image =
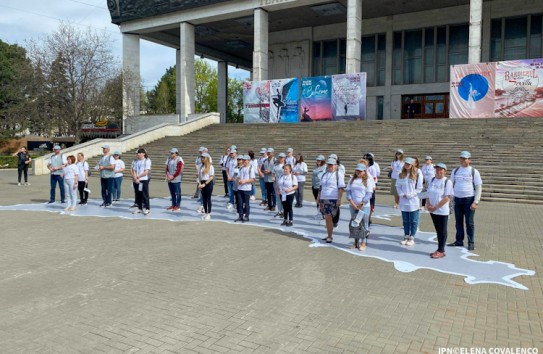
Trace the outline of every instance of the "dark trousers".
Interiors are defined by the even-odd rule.
[[[266,182],[266,186],[267,198],[268,208],[275,208],[276,204],[276,199],[274,183],[272,182]]]
[[[113,187],[114,179],[113,177],[111,178],[101,178],[101,194],[103,202],[107,205],[110,205],[112,201]]]
[[[142,186],[142,190],[140,191],[139,189],[139,185],[134,183],[134,188],[136,196],[136,203],[138,207],[139,210],[146,209],[150,209],[149,200],[149,182],[150,181],[146,180],[138,182],[143,185]]]
[[[24,164],[26,165],[19,165],[18,168],[18,182],[21,183],[21,178],[24,173],[24,179],[25,183],[28,183],[28,164]]]
[[[445,246],[447,239],[447,230],[449,215],[442,215],[430,214],[437,234],[438,242],[438,252],[445,252]]]
[[[88,199],[88,192],[85,192],[84,190],[87,186],[87,182],[83,181],[79,181],[78,184],[78,188],[80,200],[82,203],[86,203]]]
[[[294,194],[296,201],[296,206],[301,207],[303,206],[303,198],[305,182],[298,182],[298,187],[295,191],[295,194]]]
[[[212,206],[211,195],[212,197],[213,187],[213,183],[211,182],[203,187],[201,190],[201,194],[203,199],[203,203],[204,211],[207,214],[211,213]],[[201,181],[201,183],[205,183],[208,181]]]
[[[52,174],[50,177],[50,197],[49,201],[54,202],[55,200],[55,194],[56,184],[58,183],[60,189],[61,201],[61,202],[65,202],[65,196],[64,181],[62,176],[60,175],[56,175]]]
[[[227,172],[226,170],[222,170],[223,181],[224,185],[225,195],[228,195],[228,183]]]
[[[293,219],[293,208],[294,194],[289,194],[291,195],[286,195],[286,200],[282,201],[283,205],[283,209],[284,215],[283,217],[285,221],[286,220],[292,221]]]
[[[237,210],[240,217],[243,218],[243,216],[249,217],[250,211],[250,201],[251,191],[247,191],[239,190],[237,192]]]
[[[475,211],[470,209],[470,207],[474,201],[474,197],[460,198],[455,197],[455,203],[454,207],[456,226],[456,244],[463,244],[464,240],[464,221],[465,219],[468,243],[474,243],[474,217]]]
[[[316,202],[319,193],[319,189],[317,187],[317,189],[312,187],[312,192],[315,200]],[[319,204],[317,204],[317,209],[320,210]]]

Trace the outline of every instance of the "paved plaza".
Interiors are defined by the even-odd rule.
[[[374,258],[362,257],[330,247],[310,247],[314,242],[295,233],[255,226],[201,221],[181,217],[179,221],[140,218],[135,220],[116,217],[74,216],[38,211],[0,210],[0,353],[376,353],[436,353],[449,348],[543,348],[543,240],[543,206],[482,202],[476,214],[477,260],[510,263],[519,268],[535,271],[535,275],[518,276],[513,279],[528,290],[492,283],[468,284],[462,276],[424,269],[400,273],[392,263]],[[31,186],[16,186],[16,171],[0,171],[0,205],[39,204],[48,200],[49,176],[30,176]],[[150,189],[152,198],[168,196],[166,184],[153,179]],[[375,219],[376,227],[401,225],[401,216],[388,219]],[[434,232],[429,215],[421,216],[421,232]],[[99,190],[98,178],[91,178],[91,198],[97,198]],[[378,203],[389,207],[393,200],[387,195],[378,195]],[[132,198],[129,184],[125,179],[123,198]],[[183,183],[183,193],[192,193],[195,186]],[[454,237],[453,218],[449,226],[449,241]],[[224,204],[215,203],[214,208],[224,210]]]

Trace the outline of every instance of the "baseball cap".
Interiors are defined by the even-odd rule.
[[[230,152],[231,154],[236,153],[237,153],[237,150],[235,149],[231,149]]]
[[[447,170],[447,168],[446,164],[445,164],[441,162],[437,164],[436,163],[435,168],[441,168],[445,170]]]
[[[403,154],[405,152],[401,149],[397,149],[396,152],[397,153]]]
[[[178,149],[176,148],[172,148],[170,151],[170,153],[178,153]]]
[[[203,157],[211,158],[211,157],[208,153],[204,153],[200,156]]]
[[[425,160],[433,160],[432,157],[428,155],[428,156],[425,157]]]
[[[277,156],[280,158],[286,158],[286,154],[285,153],[281,153]]]
[[[102,148],[108,149],[111,147],[107,144],[103,144],[105,145],[102,145]]]
[[[274,151],[274,149],[272,148],[268,148],[267,151],[269,153],[273,153]]]
[[[199,148],[199,152],[202,152],[207,150],[206,147],[202,146]]]
[[[412,165],[416,162],[415,161],[412,157],[407,157],[404,161],[404,163]]]
[[[55,145],[53,148],[53,150],[59,150],[62,148],[58,145]]]
[[[463,151],[460,153],[460,157],[463,158],[467,158],[467,159],[471,158],[471,154],[467,151]]]
[[[290,146],[287,150],[287,152],[293,152],[293,148],[290,148]]]
[[[327,164],[336,165],[337,163],[336,159],[332,158],[328,158],[328,160],[326,162]]]
[[[267,151],[267,149],[265,148],[261,148],[260,150],[260,154],[265,154]]]
[[[362,171],[366,171],[366,169],[367,169],[365,164],[360,163],[356,165],[355,170]]]
[[[330,154],[329,157],[330,158],[336,159],[337,161],[337,155],[335,154]]]
[[[325,157],[322,155],[318,155],[316,158],[317,161],[325,161]]]
[[[115,151],[114,151],[113,155],[116,155],[121,156],[121,152],[117,150]]]
[[[235,145],[231,145],[230,149],[233,150],[231,149],[236,150],[237,150],[237,146]]]

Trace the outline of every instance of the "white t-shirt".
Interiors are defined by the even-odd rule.
[[[148,157],[147,159],[142,159],[134,160],[132,169],[133,168],[136,174],[136,176],[140,176],[145,170],[151,170],[151,161]],[[148,180],[148,174],[139,178],[140,181]]]
[[[428,187],[427,191],[429,200],[431,205],[435,206],[444,199],[445,196],[449,196],[449,198],[452,198],[454,193],[453,189],[453,185],[451,180],[447,178],[435,179],[428,181]],[[447,202],[440,208],[431,213],[433,214],[440,215],[450,215],[450,210],[449,203]]]
[[[208,181],[211,177],[212,176],[214,176],[214,168],[211,164],[207,174],[203,173],[205,172],[205,166],[202,164],[199,171],[199,176],[200,180]]]
[[[72,164],[65,166],[63,170],[64,175],[64,179],[75,179],[75,176],[79,174],[79,169],[75,164]]]
[[[239,180],[255,179],[256,177],[256,173],[257,171],[255,167],[250,164],[249,166],[240,168],[240,171]],[[251,191],[252,189],[252,185],[251,181],[246,183],[238,185],[238,190],[245,191]]]
[[[424,180],[427,184],[434,176],[435,178],[435,168],[433,164],[428,164],[430,165],[424,164],[421,169],[423,174]]]
[[[364,186],[361,178],[356,178],[351,184],[351,181],[348,182],[346,187],[347,197],[348,200],[353,200],[355,204],[360,204],[365,198],[367,193],[373,193],[374,187],[375,187],[373,179],[368,177],[367,182],[367,186]],[[369,203],[369,199],[365,201]]]
[[[454,185],[454,196],[460,198],[464,198],[471,197],[475,195],[474,185],[481,185],[483,184],[479,171],[470,166],[466,168],[464,167],[459,167],[454,170],[451,175],[451,179]],[[472,168],[473,170],[473,178],[472,175]]]
[[[301,163],[296,164],[293,168],[292,172],[294,173],[299,183],[300,182],[305,182],[306,180],[306,175],[308,172],[308,167],[306,163],[305,162],[301,162]],[[295,174],[298,172],[300,172],[299,176]]]
[[[115,170],[125,169],[125,163],[121,159],[117,159],[116,161],[115,159]],[[123,172],[116,172],[114,175],[115,178],[121,177],[123,176]]]
[[[402,169],[404,165],[404,162],[400,160],[396,160],[391,163],[391,167],[392,171],[391,178],[394,179],[398,179]]]
[[[229,177],[232,178],[234,177],[234,171],[239,168],[238,167],[237,157],[235,158],[231,158],[231,159],[228,164],[227,168],[228,174]]]
[[[286,192],[286,190],[298,185],[298,180],[292,173],[288,175],[284,174],[280,177],[278,184],[279,189],[282,196],[285,195],[290,195],[295,193],[295,190],[289,191],[291,192]]]
[[[367,173],[372,176],[374,184],[377,184],[378,180],[377,177],[379,174],[378,166],[374,163],[374,165],[367,167]]]
[[[410,212],[414,211],[419,210],[420,201],[418,195],[422,191],[423,187],[423,178],[422,174],[418,168],[417,171],[418,177],[416,181],[411,180],[409,172],[405,178],[398,178],[396,182],[396,186],[398,194],[400,197],[400,201],[399,206],[401,211]]]
[[[327,170],[321,175],[320,182],[320,189],[321,187],[320,196],[321,201],[325,199],[337,200],[338,198],[339,189],[345,188],[344,174],[338,170],[331,172]]]
[[[377,172],[376,173],[374,176],[376,177],[380,177],[381,173],[381,171],[380,167],[378,163],[374,161],[374,165]]]
[[[89,170],[89,166],[87,162],[85,161],[81,162],[77,162],[76,165],[78,168],[78,178],[79,182],[82,182],[86,180],[85,174],[86,173],[84,172]]]
[[[222,155],[220,161],[221,167],[222,165],[222,170],[225,171],[227,170],[226,163],[228,159],[229,155]]]

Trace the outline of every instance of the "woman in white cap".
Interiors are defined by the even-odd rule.
[[[389,176],[391,179],[390,192],[394,197],[395,205],[394,203],[394,208],[399,208],[399,202],[400,198],[398,194],[396,186],[397,180],[402,169],[404,165],[404,153],[402,149],[398,149],[395,154],[394,160],[392,162],[390,166],[390,171]]]
[[[331,243],[333,241],[334,217],[338,212],[341,205],[341,199],[345,188],[344,175],[337,167],[336,159],[330,158],[326,162],[327,166],[326,170],[321,176],[319,193],[317,197],[317,201],[323,213],[326,222],[327,236],[325,239],[327,243]]]
[[[84,154],[80,152],[77,155],[77,161],[76,165],[78,169],[78,188],[80,200],[80,205],[86,205],[87,203],[89,193],[87,188],[88,186],[89,166],[87,162],[85,161]]]
[[[312,191],[314,198],[317,203],[317,210],[321,210],[318,201],[317,201],[320,188],[320,182],[322,174],[326,171],[326,166],[325,159],[323,155],[318,155],[316,158],[316,162],[312,172],[312,177],[311,181],[312,187]],[[315,217],[319,219],[322,215],[319,211]]]
[[[168,183],[168,188],[170,193],[171,199],[171,205],[166,209],[175,212],[180,211],[181,195],[181,189],[182,173],[184,162],[180,156],[177,148],[172,148],[170,151],[170,155],[166,161],[165,166],[165,176]]]
[[[424,189],[428,190],[429,181],[433,179],[436,175],[436,171],[432,162],[432,157],[428,155],[428,156],[425,157],[425,163],[422,167],[421,169],[424,180]],[[421,210],[425,210],[426,199],[422,199],[422,205]]]
[[[280,178],[278,182],[280,195],[282,202],[284,212],[283,215],[283,222],[280,226],[289,226],[289,227],[293,225],[293,204],[295,193],[298,187],[298,181],[296,177],[292,174],[292,168],[290,164],[285,164],[283,168],[284,172]]]
[[[266,206],[267,204],[267,195],[266,186],[265,175],[263,171],[263,165],[267,158],[267,149],[265,148],[261,148],[260,151],[260,157],[259,157],[257,162],[258,162],[257,168],[259,179],[259,183],[261,191],[261,197],[262,201],[259,206]]]
[[[201,194],[203,198],[204,215],[202,216],[202,220],[209,220],[211,217],[212,202],[211,199],[213,189],[214,169],[211,163],[211,156],[205,151],[201,156],[201,163],[200,168],[198,172],[199,180],[198,188],[201,190]]]
[[[346,170],[344,165],[342,165],[340,161],[338,156],[336,154],[332,154],[328,156],[330,157],[328,158],[332,158],[336,160],[337,170],[343,174],[343,176],[345,176]],[[338,207],[337,213],[334,215],[333,220],[333,226],[337,228],[338,224],[340,217],[341,210]]]
[[[289,147],[287,150],[286,156],[285,159],[285,164],[289,164],[292,166],[294,166],[296,162],[296,159],[293,153],[293,148]]]
[[[372,177],[368,175],[366,164],[360,163],[356,165],[354,173],[346,187],[347,199],[350,205],[351,219],[351,223],[356,219],[357,215],[360,211],[363,213],[362,224],[363,222],[363,233],[358,232],[350,233],[350,238],[354,238],[354,243],[351,249],[365,250],[369,233],[369,219],[371,207],[370,201],[374,190],[374,182]]]
[[[284,168],[286,156],[285,152],[278,155],[278,159],[273,170],[274,186],[275,190],[275,194],[277,197],[276,201],[277,207],[277,213],[273,217],[278,217],[283,216],[283,211],[282,198],[280,197],[279,184],[278,185],[279,180],[284,173]]]
[[[418,194],[422,191],[423,181],[422,175],[419,175],[418,170],[415,166],[415,160],[409,156],[405,161],[396,183],[396,187],[399,198],[399,206],[402,213],[402,218],[404,230],[404,238],[401,242],[402,245],[411,246],[415,244],[415,240],[420,218],[420,211],[419,206],[420,200]]]
[[[430,255],[433,258],[441,258],[445,256],[445,246],[447,238],[447,233],[448,221],[450,213],[450,209],[449,200],[454,196],[453,182],[445,177],[447,169],[447,166],[443,163],[438,163],[435,167],[435,177],[432,177],[428,182],[426,204],[427,209],[431,217],[437,234],[438,244],[438,249]]]
[[[292,173],[297,177],[298,186],[294,193],[296,202],[294,206],[298,208],[303,207],[303,196],[304,188],[306,180],[306,176],[308,172],[308,167],[303,158],[302,154],[296,154],[296,162],[292,169]]]
[[[222,174],[224,186],[224,190],[225,192],[224,197],[228,197],[228,186],[227,169],[227,165],[230,158],[230,148],[226,148],[223,155],[221,156],[220,163],[222,171]]]
[[[113,155],[115,162],[115,167],[114,172],[113,183],[112,202],[116,202],[120,201],[121,197],[121,188],[123,180],[123,173],[125,169],[125,162],[121,159],[121,155],[120,151],[114,151]]]
[[[367,162],[367,174],[372,176],[374,184],[374,188],[370,202],[370,212],[369,223],[371,226],[371,217],[373,213],[375,208],[376,195],[376,191],[378,180],[379,175],[380,177],[380,169],[378,164],[374,160],[374,156],[372,153],[368,153],[363,157]]]
[[[146,150],[140,147],[137,151],[137,159],[133,163],[131,170],[131,176],[132,174],[134,188],[136,195],[136,202],[137,208],[132,212],[135,214],[142,213],[147,216],[150,212],[149,193],[149,176],[151,169],[151,160],[148,156]]]
[[[68,211],[73,211],[76,209],[77,193],[78,183],[79,169],[75,164],[76,160],[75,156],[71,155],[67,157],[67,165],[63,168],[64,179],[63,177],[64,184],[65,194],[67,198],[67,207],[63,210]]]

